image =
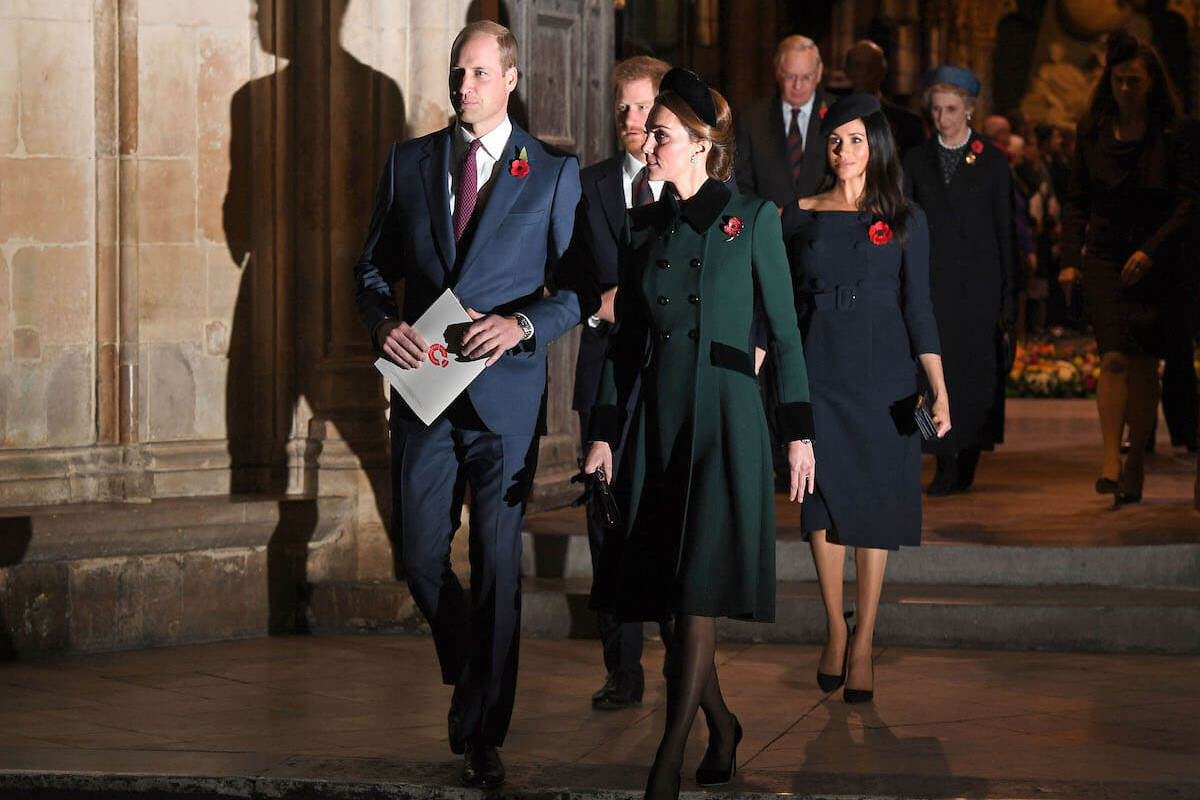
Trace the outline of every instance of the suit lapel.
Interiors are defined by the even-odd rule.
[[[619,241],[624,224],[625,210],[624,194],[621,178],[622,162],[625,156],[619,156],[612,161],[613,168],[605,170],[596,181],[597,194],[601,199],[603,212],[615,239]]]
[[[777,94],[767,106],[768,112],[767,128],[774,147],[780,160],[775,163],[789,164],[789,158],[787,146],[787,127],[783,117],[783,105],[781,99]]]
[[[541,166],[536,161],[532,138],[514,124],[512,133],[496,164],[496,176],[459,271],[459,280],[487,247],[490,240],[528,181],[532,179],[531,174]],[[519,179],[511,174],[510,167],[524,146],[528,152],[530,173]]]
[[[445,269],[452,270],[456,256],[456,250],[449,207],[448,178],[449,173],[450,137],[453,128],[448,128],[440,137],[433,140],[430,148],[422,157],[419,167],[435,241]]]

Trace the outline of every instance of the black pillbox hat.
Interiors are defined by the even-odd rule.
[[[853,120],[863,118],[882,110],[879,101],[874,95],[863,93],[852,93],[840,99],[828,108],[821,122],[820,133],[823,138],[828,136],[835,129]]]
[[[676,67],[669,70],[662,79],[659,86],[659,94],[671,91],[680,96],[703,122],[711,126],[716,126],[716,110],[714,101],[708,86],[704,82],[693,70]]]

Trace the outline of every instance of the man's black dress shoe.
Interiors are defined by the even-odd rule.
[[[946,471],[938,470],[931,482],[925,491],[928,496],[946,496],[959,492],[959,479],[956,471]]]
[[[617,710],[641,704],[644,691],[644,679],[620,673],[612,673],[601,691],[593,695],[592,703],[594,708],[600,710]]]
[[[505,769],[495,746],[475,743],[467,745],[465,752],[464,764],[462,776],[464,784],[468,786],[479,786],[483,788],[494,788],[499,786],[505,781]]]

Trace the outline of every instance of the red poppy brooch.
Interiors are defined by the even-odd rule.
[[[885,245],[891,241],[893,234],[892,230],[886,222],[879,220],[872,224],[868,231],[871,242],[876,245]]]
[[[510,169],[510,174],[518,178],[524,178],[529,174],[530,168],[528,162],[526,147],[522,147],[518,156],[511,164]]]
[[[819,118],[824,119],[828,111],[828,107],[823,103],[821,108],[819,110]]]
[[[971,143],[970,148],[971,152],[965,158],[966,164],[973,164],[976,160],[978,155],[982,153],[984,149],[984,145],[981,139],[976,139]]]
[[[726,241],[731,241],[740,233],[744,226],[743,220],[736,216],[732,216],[727,218],[721,229],[724,234],[728,237]]]

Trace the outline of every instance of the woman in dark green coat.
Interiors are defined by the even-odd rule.
[[[777,209],[770,202],[733,194],[723,185],[732,165],[731,116],[726,102],[689,70],[669,71],[647,124],[646,158],[650,179],[670,182],[660,201],[628,212],[616,300],[618,325],[604,369],[598,402],[592,413],[591,447],[583,469],[612,471],[611,447],[620,435],[626,399],[639,379],[641,388],[615,490],[621,502],[627,534],[619,551],[602,560],[597,600],[625,617],[644,620],[674,615],[674,628],[668,643],[667,725],[647,784],[646,797],[676,797],[686,740],[698,706],[704,708],[710,744],[695,776],[701,785],[723,784],[733,775],[741,729],[721,697],[714,661],[716,616],[773,622],[775,607],[775,516],[770,442],[748,343],[757,296],[778,358],[779,428],[788,444],[792,500],[800,500],[815,482],[808,384]]]

